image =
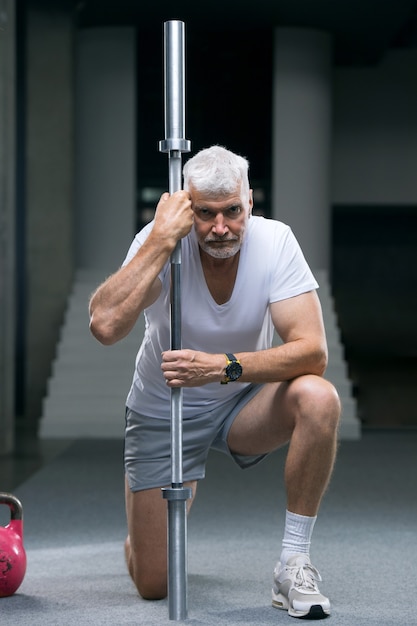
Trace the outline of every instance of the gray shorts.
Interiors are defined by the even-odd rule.
[[[227,444],[228,433],[235,418],[241,410],[259,391],[262,385],[250,385],[234,398],[215,409],[183,420],[183,482],[202,479],[205,475],[205,466],[209,450],[214,449],[225,453],[232,457],[241,468],[247,468],[261,461],[266,455],[247,456],[232,454]],[[124,455],[125,471],[130,489],[135,491],[171,485],[171,457],[170,420],[149,417],[137,413],[128,408],[126,412],[125,446]]]

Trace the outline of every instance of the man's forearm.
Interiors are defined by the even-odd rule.
[[[135,324],[141,312],[155,300],[159,294],[157,277],[172,252],[170,247],[163,248],[153,241],[150,235],[131,262],[111,276],[96,290],[90,301],[90,328],[93,335],[103,344],[110,345],[118,341],[127,335]]]
[[[290,380],[302,375],[312,374],[320,376],[324,373],[327,362],[327,349],[324,342],[300,340],[290,342],[274,348],[252,352],[234,352],[242,367],[242,374],[237,381],[241,382],[264,383]],[[224,354],[214,354],[186,349],[165,351],[162,355],[162,363],[161,367],[168,386],[173,387],[194,387],[216,382],[223,382],[225,377],[227,361]]]
[[[242,376],[239,380],[243,382],[263,383],[290,380],[298,376],[309,374],[323,375],[327,365],[327,349],[325,343],[311,342],[300,340],[294,341],[269,349],[251,353],[236,353],[236,357],[240,360],[243,370]]]

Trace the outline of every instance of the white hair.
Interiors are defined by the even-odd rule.
[[[249,198],[249,184],[248,175],[249,163],[247,159],[232,152],[221,146],[213,146],[200,151],[186,162],[183,169],[184,183],[184,189],[189,190],[191,186],[196,190],[209,196],[225,196],[235,193],[238,186],[241,185],[241,191],[245,198]]]

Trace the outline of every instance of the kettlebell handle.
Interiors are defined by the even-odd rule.
[[[23,520],[23,508],[21,503],[18,498],[13,495],[9,493],[0,493],[0,504],[6,504],[9,506],[11,513],[11,520]]]

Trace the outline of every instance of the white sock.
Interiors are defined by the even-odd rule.
[[[284,537],[282,543],[282,551],[280,559],[281,564],[285,565],[291,556],[302,553],[309,555],[311,540],[312,535],[317,516],[311,517],[301,515],[293,513],[287,510],[286,516]]]

